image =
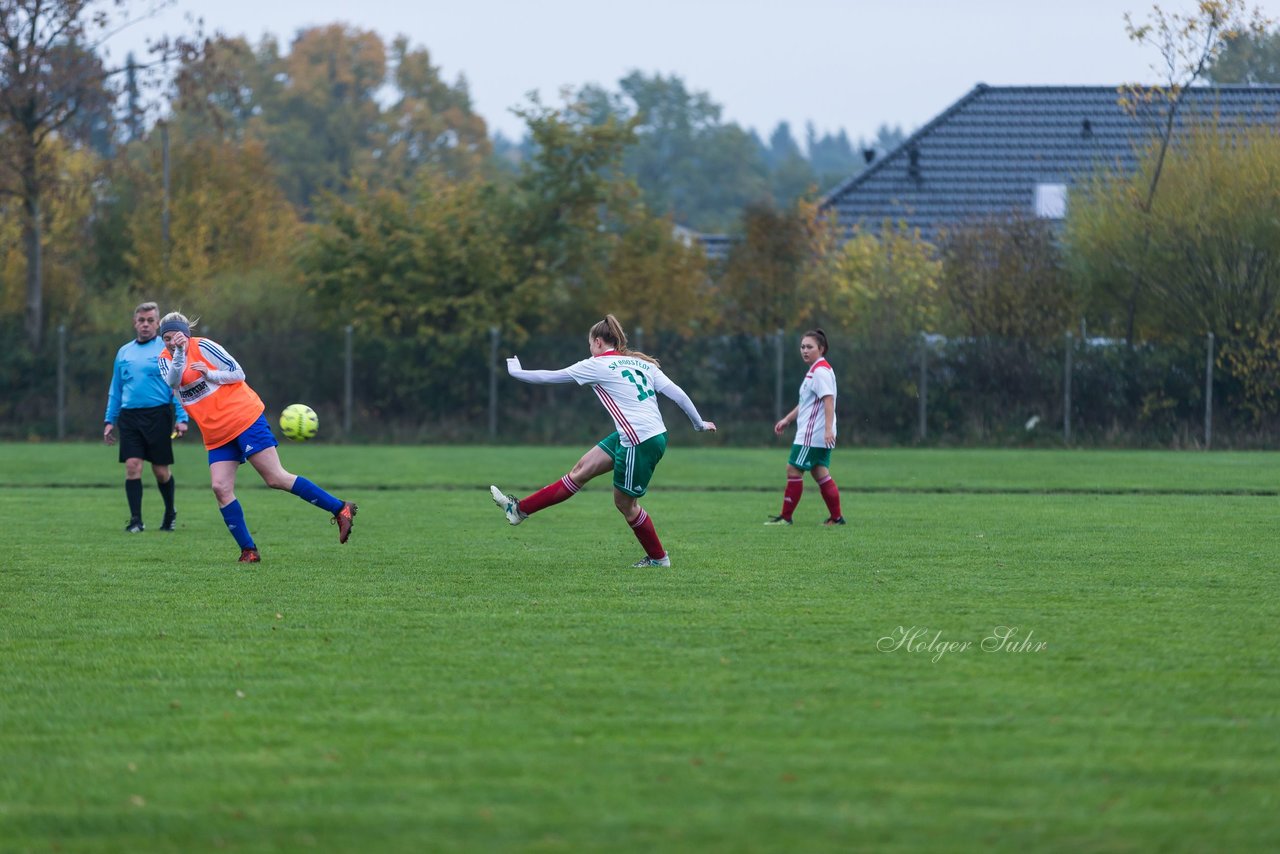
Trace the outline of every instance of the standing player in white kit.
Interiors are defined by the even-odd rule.
[[[508,372],[516,379],[535,384],[571,383],[590,385],[615,422],[616,431],[591,448],[565,476],[523,499],[503,493],[497,486],[490,486],[494,502],[503,510],[510,525],[518,525],[530,515],[572,497],[586,482],[608,471],[613,470],[614,502],[647,554],[634,567],[671,566],[670,558],[658,538],[652,520],[637,501],[646,493],[655,468],[666,450],[667,432],[655,397],[659,392],[676,402],[690,419],[696,431],[716,431],[715,423],[703,420],[687,394],[661,371],[655,358],[627,349],[627,338],[616,318],[610,314],[593,326],[587,335],[591,357],[561,370],[523,370],[517,357],[507,359]]]

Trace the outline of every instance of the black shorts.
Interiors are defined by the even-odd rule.
[[[172,438],[174,417],[172,404],[153,407],[121,410],[116,425],[119,442],[119,462],[132,458],[138,458],[160,465],[171,465],[174,461]]]

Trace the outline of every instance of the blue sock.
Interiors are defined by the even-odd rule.
[[[336,514],[342,509],[344,502],[325,491],[304,477],[298,476],[290,491],[305,501],[326,510],[332,514]]]
[[[226,525],[239,546],[243,549],[256,547],[246,525],[242,508],[239,502],[236,500],[220,509]]]

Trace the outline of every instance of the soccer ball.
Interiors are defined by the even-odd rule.
[[[296,403],[286,407],[281,414],[279,422],[281,431],[285,437],[291,440],[301,442],[312,438],[317,434],[319,425],[318,416],[308,405]]]

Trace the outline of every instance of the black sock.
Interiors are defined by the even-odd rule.
[[[165,504],[165,516],[173,516],[175,512],[174,504],[175,486],[174,478],[171,476],[169,480],[165,482],[157,481],[158,488]]]
[[[125,483],[125,489],[131,515],[131,520],[140,520],[142,511],[142,499],[143,489],[141,479],[127,479]]]

